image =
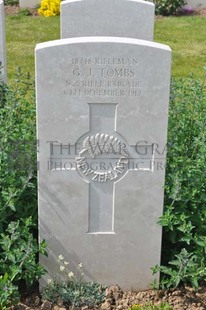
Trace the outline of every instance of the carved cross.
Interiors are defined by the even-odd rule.
[[[147,149],[152,157],[147,154],[141,152],[141,146],[129,146],[123,136],[116,132],[116,122],[117,104],[95,103],[90,103],[90,130],[78,139],[77,144],[82,146],[81,150],[75,157],[76,165],[69,168],[73,170],[76,169],[83,180],[89,183],[89,214],[88,233],[114,233],[114,216],[115,194],[115,183],[124,177],[129,170],[146,170],[151,171],[154,169],[150,162],[153,160],[152,147],[147,145]],[[50,151],[50,160],[52,163],[51,170],[68,170],[63,164],[65,160],[65,150],[68,150],[68,146],[61,145],[61,151],[59,151],[59,145],[52,143]],[[54,168],[54,160],[61,160],[61,169],[59,164],[58,168]],[[144,163],[141,160],[143,154],[148,155],[144,159]],[[74,146],[70,146],[70,151],[74,150]],[[145,146],[142,146],[142,150],[145,150]],[[137,166],[141,163],[141,167]]]

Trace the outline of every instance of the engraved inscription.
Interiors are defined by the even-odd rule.
[[[124,58],[112,57],[113,58],[97,57],[93,58],[87,57],[89,58],[73,58],[72,60],[72,64],[81,65],[81,64],[85,64],[106,65],[138,65],[138,60],[135,58],[128,58],[122,57]]]
[[[121,142],[121,140],[107,134],[103,134],[97,133],[97,135],[87,136],[83,142],[83,148],[80,152],[78,157],[76,157],[77,167],[78,171],[85,176],[89,177],[90,181],[98,182],[102,182],[113,181],[118,179],[122,177],[127,170],[128,160],[129,155],[125,144]],[[106,155],[105,159],[110,159],[110,165],[108,165],[108,170],[104,172],[92,169],[91,161],[90,163],[88,159],[93,159],[97,160],[96,157],[100,156],[104,156]],[[116,159],[116,164],[112,165],[111,161],[115,161]],[[117,155],[119,158],[113,157]],[[113,155],[111,159],[111,154]]]
[[[141,95],[143,86],[138,74],[138,60],[135,58],[99,58],[74,58],[70,60],[70,75],[64,82],[64,95],[73,96],[100,97],[137,97]]]

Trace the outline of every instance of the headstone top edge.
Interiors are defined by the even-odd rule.
[[[135,2],[143,4],[154,7],[155,6],[153,2],[142,0],[120,0],[118,1],[127,2]],[[90,0],[66,0],[61,2],[61,6],[66,5],[70,4],[69,3],[81,2],[92,1]]]
[[[96,37],[79,37],[62,39],[45,42],[37,44],[35,49],[36,51],[42,49],[56,46],[69,45],[67,44],[96,43],[119,43],[126,44],[139,45],[156,48],[169,51],[171,52],[171,48],[167,45],[150,41],[138,39],[121,37],[104,37],[100,36],[98,37],[94,36]]]

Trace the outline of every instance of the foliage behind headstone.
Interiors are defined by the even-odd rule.
[[[32,285],[44,272],[43,268],[37,262],[37,256],[39,252],[44,253],[45,245],[43,242],[39,247],[37,240],[37,211],[36,176],[37,172],[36,163],[35,118],[34,89],[34,85],[29,76],[27,80],[23,79],[20,70],[16,82],[16,87],[12,88],[0,81],[0,216],[0,290],[2,293],[0,296],[0,309],[4,309],[18,300],[18,291],[23,283],[28,287]]]
[[[179,14],[181,10],[186,3],[184,0],[155,0],[155,11],[156,15],[162,15],[166,16]]]
[[[191,285],[197,288],[201,280],[206,281],[206,214],[205,210],[206,202],[206,171],[205,167],[206,149],[206,94],[205,83],[192,77],[188,79],[173,80],[171,92],[169,120],[168,139],[168,147],[166,177],[165,194],[165,204],[164,215],[160,218],[160,223],[164,228],[163,242],[162,263],[164,266],[158,268],[163,274],[161,285],[164,287],[173,287],[182,283]]]
[[[4,4],[7,5],[18,5],[19,4],[19,0],[4,0]]]

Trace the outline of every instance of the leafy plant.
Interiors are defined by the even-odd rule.
[[[96,306],[104,302],[105,296],[105,289],[100,285],[96,283],[87,283],[89,282],[75,283],[75,287],[71,281],[67,283],[63,283],[53,282],[47,286],[42,293],[42,297],[46,300],[48,300],[56,304],[58,300],[61,300],[64,304],[68,306],[73,305],[71,306],[79,307],[87,305],[87,306],[92,307]]]
[[[163,276],[161,280],[161,287],[164,288],[176,287],[182,282],[187,284],[188,283],[192,284],[193,287],[197,289],[198,287],[198,280],[203,276],[205,276],[206,270],[205,264],[204,263],[201,267],[199,264],[199,260],[197,256],[198,255],[193,255],[192,253],[188,253],[186,249],[182,249],[180,253],[176,255],[174,260],[169,262],[169,264],[173,266],[171,267],[161,266],[157,266],[153,269],[154,273],[159,272],[159,271],[163,273]]]
[[[4,232],[11,221],[19,220],[20,218],[25,219],[32,215],[33,222],[37,224],[37,203],[36,174],[37,170],[36,159],[35,109],[34,90],[34,85],[28,74],[27,80],[23,80],[21,71],[19,70],[16,80],[15,88],[12,88],[0,82],[0,211],[1,215],[0,222],[0,233]]]
[[[38,253],[45,254],[45,242],[38,246],[37,235],[37,200],[36,177],[37,171],[36,160],[35,115],[34,84],[28,73],[25,79],[19,68],[16,78],[16,83],[14,88],[10,87],[2,82],[0,82],[0,215],[0,265],[1,285],[4,285],[4,293],[0,297],[0,305],[5,308],[5,299],[7,299],[6,306],[13,303],[18,297],[17,293],[23,283],[29,288],[44,272],[43,268],[37,263]]]
[[[78,266],[75,274],[68,269],[69,262],[65,262],[63,257],[61,254],[58,261],[60,264],[59,268],[59,272],[63,274],[64,278],[64,281],[51,280],[51,279],[48,280],[48,284],[42,292],[42,298],[55,303],[60,300],[67,306],[80,307],[86,305],[92,307],[100,304],[104,302],[105,296],[105,290],[106,288],[96,283],[92,283],[82,282],[81,279],[83,275],[81,262]]]
[[[165,15],[165,16],[177,14],[181,12],[182,8],[186,3],[184,0],[155,0],[155,11],[156,15]]]
[[[12,283],[8,278],[8,274],[6,273],[5,272],[4,276],[0,276],[0,293],[1,291],[0,298],[0,310],[5,310],[10,306],[15,304],[19,299],[18,287],[13,285]]]
[[[8,274],[11,282],[18,284],[20,280],[24,280],[28,288],[38,279],[42,276],[45,272],[42,266],[40,266],[36,259],[38,253],[45,254],[46,245],[44,241],[38,246],[37,242],[34,238],[30,231],[30,227],[33,225],[31,217],[23,221],[11,222],[8,226],[6,233],[2,233],[0,237],[0,243],[3,253],[0,253],[0,260],[1,272]]]
[[[130,310],[172,310],[172,307],[167,303],[163,303],[155,305],[154,305],[150,303],[149,303],[145,305],[138,305],[140,304],[136,305],[136,304],[131,306],[129,309]]]
[[[7,5],[12,5],[10,6],[18,5],[19,4],[19,0],[4,0],[4,4]]]
[[[32,15],[30,10],[27,8],[19,10],[18,15],[19,16],[31,16]]]
[[[154,268],[154,272],[161,271],[162,273],[161,287],[175,287],[181,283],[192,285],[193,287],[197,288],[200,282],[206,280],[206,214],[205,210],[206,202],[206,172],[205,167],[206,145],[206,95],[204,82],[203,82],[192,77],[188,79],[173,80],[171,90],[170,108],[169,117],[168,144],[167,164],[165,192],[165,204],[164,213],[158,222],[164,227],[163,234],[162,266]]]

